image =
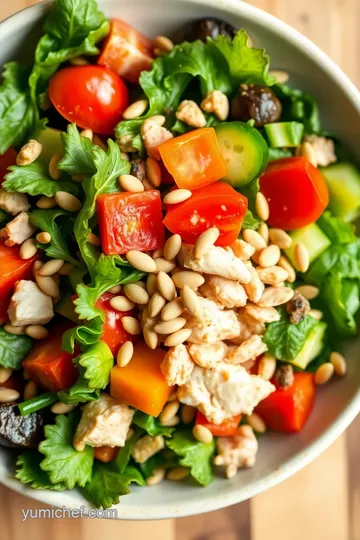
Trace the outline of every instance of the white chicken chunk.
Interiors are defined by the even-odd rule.
[[[238,345],[249,339],[254,335],[263,335],[265,332],[265,324],[262,322],[256,320],[247,313],[246,308],[242,308],[238,310],[237,317],[240,327],[240,332],[238,336],[231,339],[231,342]]]
[[[243,285],[250,301],[256,303],[260,300],[265,289],[265,286],[258,275],[255,269],[250,262],[247,262],[247,267],[250,273],[251,277],[250,281],[246,284]]]
[[[16,283],[8,311],[9,316],[12,326],[41,325],[48,323],[54,316],[54,314],[52,298],[46,295],[33,281],[21,280]]]
[[[31,206],[29,202],[26,194],[19,193],[13,192],[8,192],[4,189],[0,187],[0,209],[14,216],[15,216],[21,212],[25,212],[29,210]]]
[[[5,240],[4,244],[10,247],[16,245],[20,245],[32,236],[35,232],[35,228],[30,221],[28,214],[24,212],[21,212],[0,231],[0,238]]]
[[[258,376],[249,374],[242,366],[221,362],[212,370],[206,369],[196,366],[186,384],[178,388],[178,398],[181,403],[198,408],[210,421],[216,424],[220,424],[227,419],[240,414],[251,414],[257,404],[276,389],[270,382]]]
[[[254,466],[258,449],[258,443],[252,428],[248,425],[244,425],[239,427],[236,434],[231,437],[220,437],[216,439],[217,454],[213,461],[216,466],[224,466],[225,468],[227,478],[231,478],[235,476],[239,468],[248,468]]]
[[[135,411],[124,405],[119,402],[114,398],[103,392],[98,400],[89,402],[84,406],[81,419],[76,431],[74,439],[74,448],[79,451],[83,450],[86,444],[93,447],[107,446],[116,447],[121,447],[125,445],[126,439],[132,420]]]
[[[225,360],[228,352],[228,346],[222,341],[214,343],[198,344],[193,343],[188,346],[188,350],[193,361],[199,366],[204,368],[211,369],[215,368],[217,364]]]
[[[151,457],[164,448],[165,446],[164,438],[162,436],[158,436],[154,437],[149,435],[145,435],[136,442],[131,454],[134,460],[138,463],[144,463]]]
[[[194,367],[194,363],[191,358],[184,344],[180,344],[169,349],[160,367],[169,386],[180,385],[184,384],[190,376]]]
[[[197,316],[189,316],[185,327],[191,329],[192,333],[188,339],[188,342],[195,343],[212,343],[237,337],[240,333],[240,324],[234,311],[230,310],[223,310],[222,306],[211,300],[199,296],[198,299],[200,307]]]
[[[304,141],[311,145],[313,150],[317,166],[326,167],[331,164],[337,161],[337,157],[335,152],[335,148],[334,141],[331,139],[314,135],[308,135],[304,137]]]
[[[157,160],[161,160],[160,155],[158,148],[159,145],[173,138],[173,135],[170,131],[163,127],[163,123],[165,122],[165,118],[160,116],[156,117],[150,117],[144,121],[141,127],[141,134],[144,144],[148,154],[150,156]]]
[[[251,279],[251,275],[249,270],[246,266],[243,261],[236,257],[232,251],[228,251],[221,247],[212,246],[203,255],[198,258],[194,258],[193,251],[189,252],[184,261],[184,267],[200,273],[211,274],[244,283],[248,283]]]
[[[204,285],[200,289],[200,293],[209,298],[221,304],[225,307],[231,309],[245,306],[247,301],[247,295],[243,286],[239,283],[233,280],[226,279],[218,276],[211,276],[207,277]]]
[[[265,352],[267,348],[266,344],[262,340],[262,338],[258,335],[254,335],[237,347],[233,348],[232,349],[228,356],[227,361],[233,364],[240,364],[254,359]]]

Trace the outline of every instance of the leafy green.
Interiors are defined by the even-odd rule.
[[[146,479],[152,476],[157,468],[167,468],[165,469],[176,467],[179,465],[179,460],[175,453],[168,449],[166,449],[157,453],[151,457],[145,462],[139,465],[141,472],[145,479]]]
[[[268,347],[269,352],[274,355],[277,359],[285,361],[293,360],[299,354],[312,330],[318,321],[314,318],[310,316],[306,316],[302,321],[295,325],[291,323],[285,309],[283,307],[280,311],[281,317],[279,321],[268,324],[263,340]]]
[[[62,491],[67,489],[65,485],[61,482],[54,484],[51,482],[47,473],[41,469],[40,464],[43,458],[43,457],[38,451],[32,450],[26,450],[25,452],[18,456],[16,463],[16,470],[15,477],[24,484],[30,484],[30,487],[34,489],[48,489],[58,491]]]
[[[254,217],[253,212],[252,214],[251,210],[247,210],[245,217],[243,222],[242,229],[250,229],[257,230],[262,222],[260,218]]]
[[[162,435],[169,438],[176,428],[170,427],[161,426],[157,419],[140,411],[136,411],[136,412],[133,418],[133,423],[139,427],[145,430],[149,435],[154,436]]]
[[[345,244],[333,244],[327,249],[313,262],[305,276],[305,280],[309,283],[320,286],[330,274],[337,274],[343,278],[360,279],[360,239],[357,238],[356,241]]]
[[[28,336],[16,335],[6,332],[3,326],[0,326],[0,366],[7,368],[20,369],[22,362],[30,350],[32,345],[32,340]]]
[[[59,400],[67,404],[72,405],[76,405],[80,403],[85,403],[89,401],[93,401],[98,399],[100,395],[100,389],[89,388],[89,380],[85,379],[83,374],[81,373],[78,379],[74,385],[67,390],[58,392],[58,396]]]
[[[260,222],[261,222],[260,218],[257,216],[256,209],[256,196],[259,190],[259,181],[260,180],[256,179],[246,185],[242,186],[239,190],[248,200],[248,210],[252,213],[252,217]]]
[[[190,472],[194,479],[202,485],[207,486],[213,479],[212,460],[215,450],[215,442],[213,441],[208,444],[202,443],[195,440],[190,431],[177,429],[171,439],[166,440],[166,446],[174,452],[179,458],[179,465],[190,468]]]
[[[84,450],[80,452],[76,451],[73,447],[73,439],[78,421],[78,416],[75,411],[66,415],[57,415],[55,421],[55,425],[48,425],[44,427],[45,438],[40,444],[38,448],[41,453],[46,456],[40,464],[41,469],[49,474],[50,481],[54,484],[61,482],[69,489],[73,489],[75,485],[84,486],[91,478],[93,462],[93,448],[86,446]]]
[[[58,168],[65,171],[71,175],[77,175],[92,176],[97,171],[94,162],[93,145],[89,138],[81,136],[75,124],[68,124],[67,133],[62,133],[61,135],[64,147],[64,155],[58,164]]]
[[[295,121],[302,122],[304,125],[306,134],[321,134],[321,123],[318,106],[314,98],[307,93],[295,88],[292,88],[285,84],[276,84],[272,87],[282,104],[283,108],[281,117],[281,121]]]
[[[337,332],[345,337],[348,336],[356,335],[357,327],[354,316],[358,310],[360,305],[359,298],[360,294],[359,285],[359,280],[342,279],[338,273],[334,273],[327,276],[326,280],[322,283],[321,290],[321,300],[325,303],[326,307],[330,314],[332,324],[334,324]]]
[[[355,229],[353,225],[349,223],[347,223],[342,219],[333,215],[332,215],[330,211],[325,211],[319,219],[317,223],[332,243],[345,244],[355,242],[357,238],[355,233]]]
[[[96,389],[104,389],[109,383],[110,371],[114,364],[114,359],[111,351],[107,344],[103,341],[100,341],[91,346],[74,360],[74,363],[84,368],[83,376],[88,382],[89,388]]]
[[[131,438],[127,440],[124,447],[120,448],[118,452],[116,457],[112,463],[113,469],[121,473],[125,471],[125,470],[128,465],[131,458],[131,453],[137,441],[144,433],[141,429],[137,428]]]

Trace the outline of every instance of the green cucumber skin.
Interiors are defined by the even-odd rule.
[[[297,122],[279,122],[277,123],[271,123],[264,126],[265,131],[271,148],[291,148],[299,146],[302,140],[304,132],[304,124]]]
[[[292,247],[286,249],[285,253],[294,265],[294,257],[293,252],[295,244],[303,244],[306,248],[309,254],[310,262],[312,262],[326,249],[332,244],[329,239],[315,222],[300,229],[298,229],[289,233],[293,241]]]
[[[351,163],[345,162],[341,162],[320,169],[327,183],[330,194],[329,210],[336,216],[343,218],[347,222],[354,222],[360,215],[360,174],[357,168]]]
[[[327,327],[327,324],[323,322],[319,322],[312,330],[305,343],[302,349],[296,358],[288,362],[302,369],[306,369],[310,362],[320,355],[324,347],[324,338]]]

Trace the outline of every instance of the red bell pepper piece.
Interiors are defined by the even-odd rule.
[[[15,149],[10,147],[3,155],[0,155],[0,185],[1,185],[3,181],[5,176],[9,171],[8,172],[8,167],[9,167],[16,164],[16,161],[17,153]]]
[[[195,423],[197,425],[202,425],[209,429],[214,436],[231,436],[235,435],[240,422],[243,415],[237,415],[231,418],[226,420],[221,424],[217,425],[211,422],[198,410]]]

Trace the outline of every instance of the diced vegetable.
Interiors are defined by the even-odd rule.
[[[337,163],[325,168],[321,169],[327,183],[330,193],[330,200],[329,209],[337,216],[342,217],[345,221],[350,222],[354,221],[360,216],[360,174],[358,169],[351,163]]]
[[[111,308],[110,301],[115,295],[108,293],[104,293],[96,303],[96,307],[100,308],[105,313],[105,319],[103,327],[103,333],[101,338],[108,346],[115,357],[121,345],[126,341],[135,341],[136,336],[128,334],[124,329],[121,320],[123,316],[135,316],[135,310],[128,311],[123,313]]]
[[[0,185],[1,185],[7,172],[8,167],[16,164],[16,161],[17,153],[15,149],[10,147],[3,155],[0,155]]]
[[[59,400],[58,395],[53,392],[51,393],[46,393],[38,395],[33,398],[23,402],[18,405],[21,415],[25,416],[32,413],[47,407],[51,405]]]
[[[309,363],[320,355],[324,347],[324,338],[327,327],[327,324],[323,322],[319,322],[312,330],[305,343],[302,349],[295,359],[288,361],[301,369],[306,369]]]
[[[226,166],[220,151],[219,145],[214,128],[201,128],[189,132],[185,134],[165,142],[158,147],[162,159],[167,169],[179,188],[194,189],[202,187],[212,183],[224,177],[227,172]]]
[[[295,244],[303,244],[306,248],[309,254],[310,262],[312,262],[324,251],[331,245],[330,240],[316,223],[312,223],[312,224],[297,230],[290,233],[293,243],[291,247],[286,250],[286,254],[294,265],[294,257],[293,252]]]
[[[42,144],[43,147],[39,160],[48,165],[51,159],[55,154],[60,153],[62,156],[64,153],[64,147],[61,134],[64,133],[57,129],[47,127],[43,130],[39,130],[36,134],[35,137],[38,142]]]
[[[62,350],[62,340],[63,334],[72,326],[66,321],[62,321],[51,329],[49,336],[45,339],[35,343],[29,354],[23,362],[23,367],[34,381],[45,389],[55,392],[68,388],[74,384],[78,376],[78,372],[72,361],[76,354],[71,354]]]
[[[142,342],[135,345],[134,350],[134,354],[130,362],[124,367],[115,366],[111,371],[110,382],[110,394],[117,399],[152,416],[158,416],[162,410],[171,393],[172,389],[167,383],[160,369],[160,365],[165,357],[166,351],[159,348],[152,350]]]
[[[294,383],[289,387],[284,389],[278,388],[256,407],[256,411],[262,418],[269,429],[276,431],[288,433],[298,432],[302,430],[311,412],[315,399],[316,389],[312,373],[304,372],[296,372],[294,375]]]
[[[104,446],[100,447],[96,447],[94,451],[94,458],[104,463],[108,463],[114,460],[119,450],[119,448],[117,447]]]
[[[150,69],[153,57],[152,50],[152,41],[132,26],[119,19],[113,19],[111,23],[111,28],[99,58],[98,63],[111,69],[132,83],[137,83],[141,72]]]
[[[281,159],[271,162],[260,179],[260,189],[268,201],[270,212],[268,222],[271,226],[289,230],[294,230],[305,226],[316,221],[329,203],[329,194],[325,180],[320,171],[313,166],[305,157],[294,157]]]
[[[227,174],[222,178],[235,187],[240,187],[250,182],[261,174],[266,166],[268,161],[268,147],[266,142],[258,130],[246,123],[240,122],[228,122],[217,125],[215,129],[221,153],[227,168]]]
[[[269,143],[272,148],[282,148],[297,147],[301,143],[304,132],[304,124],[297,122],[281,122],[277,123],[271,123],[264,126],[265,130]]]
[[[106,254],[123,254],[130,250],[148,251],[164,247],[164,227],[162,221],[162,205],[160,192],[156,190],[150,190],[142,193],[117,193],[101,195],[97,198],[97,208],[102,248]]]
[[[195,425],[199,424],[204,426],[209,429],[214,436],[233,436],[236,432],[242,417],[242,414],[238,415],[226,420],[221,424],[217,425],[210,422],[208,420],[199,410],[197,413]]]
[[[183,202],[178,204],[168,206],[164,224],[173,233],[179,233],[185,243],[194,244],[199,235],[210,227],[217,227],[221,232],[216,244],[222,246],[229,246],[238,238],[247,209],[247,199],[235,190],[228,184],[223,182],[217,182],[217,183],[195,190],[190,198]]]
[[[58,301],[54,307],[54,311],[58,314],[75,323],[78,324],[79,318],[75,310],[74,300],[76,296],[69,295],[63,297]]]

